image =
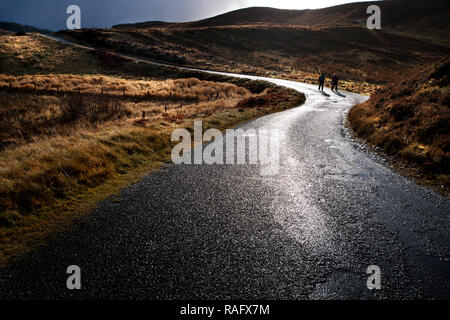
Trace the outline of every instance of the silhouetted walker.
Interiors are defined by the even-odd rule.
[[[332,91],[336,91],[337,93],[338,89],[338,82],[339,80],[336,74],[335,73],[332,79]]]
[[[321,77],[320,75],[318,82],[319,80],[319,91],[323,91],[324,87],[325,80],[325,76],[322,72]]]

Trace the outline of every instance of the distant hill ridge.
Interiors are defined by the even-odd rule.
[[[34,32],[50,34],[53,31],[37,28],[32,26],[19,24],[19,23],[10,22],[6,22],[0,21],[0,29],[3,30],[13,32],[20,32],[18,31],[27,32]]]
[[[446,24],[450,16],[448,0],[388,0],[386,1],[360,2],[341,5],[321,9],[309,10],[288,10],[263,7],[253,7],[236,10],[209,18],[197,21],[184,23],[175,23],[156,21],[152,21],[133,24],[122,24],[112,27],[152,27],[156,26],[191,27],[227,26],[260,23],[306,26],[341,25],[358,25],[366,20],[367,16],[366,11],[367,7],[373,4],[377,5],[381,8],[383,21],[385,26],[390,27],[410,22],[418,23],[422,20],[427,20],[431,17],[435,18],[432,23],[441,26]]]

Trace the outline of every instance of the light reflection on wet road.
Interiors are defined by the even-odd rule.
[[[375,156],[364,152],[347,137],[343,123],[347,112],[355,104],[364,101],[365,97],[349,93],[344,97],[331,93],[329,97],[320,94],[314,86],[283,80],[265,79],[306,93],[307,101],[303,106],[261,118],[240,127],[244,129],[280,129],[280,172],[273,176],[261,176],[258,165],[170,166],[145,178],[121,193],[121,201],[104,201],[90,220],[29,256],[25,261],[0,271],[0,298],[76,298],[195,299],[298,299],[449,298],[450,286],[450,246],[449,201],[391,171]],[[65,288],[65,269],[72,264],[81,265],[83,272],[83,290],[69,293]],[[374,263],[382,269],[382,290],[375,293],[366,288],[366,268]]]

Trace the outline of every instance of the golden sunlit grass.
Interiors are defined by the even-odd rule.
[[[199,80],[194,78],[160,81],[136,81],[125,79],[109,77],[104,75],[84,76],[68,74],[46,75],[35,75],[13,76],[0,74],[0,88],[8,88],[27,89],[39,91],[56,92],[68,92],[102,94],[131,97],[147,97],[150,99],[194,100],[205,101],[210,100],[217,95],[224,97],[241,96],[249,93],[244,89],[231,84],[208,82]]]
[[[7,52],[11,68],[5,68],[0,78],[0,265],[42,243],[49,236],[70,226],[74,220],[90,211],[96,203],[138,179],[143,174],[170,160],[171,143],[170,136],[174,129],[193,127],[193,120],[203,120],[204,130],[211,128],[226,129],[245,121],[302,104],[305,99],[303,94],[266,83],[185,72],[124,61],[110,54],[91,54],[81,50],[81,54],[86,60],[79,70],[72,64],[78,53],[66,45],[62,55],[53,57],[49,55],[38,59],[40,66],[36,68],[34,57],[60,49],[60,44],[33,35],[24,37],[0,38],[0,54]],[[208,80],[200,80],[192,76],[204,76]],[[172,79],[163,79],[165,73]]]
[[[146,168],[153,167],[162,161],[167,161],[165,157],[168,153],[167,133],[158,132],[157,129],[112,126],[96,131],[83,131],[68,137],[58,137],[42,140],[23,146],[3,151],[0,156],[0,206],[1,210],[0,219],[0,265],[11,257],[27,250],[44,240],[39,235],[46,236],[69,225],[62,225],[60,217],[64,217],[63,221],[71,220],[70,213],[83,211],[87,206],[92,207],[94,203],[137,178],[135,172]],[[126,177],[130,174],[134,174],[132,179]]]
[[[168,146],[168,141],[160,142],[159,132],[147,128],[163,121],[169,124],[182,125],[185,121],[201,116],[206,117],[228,109],[234,109],[238,102],[251,96],[249,91],[236,85],[187,79],[159,81],[132,81],[101,76],[48,75],[44,76],[0,76],[0,100],[3,128],[1,135],[5,149],[0,156],[1,180],[2,209],[12,208],[21,212],[30,212],[42,205],[46,205],[55,197],[67,198],[66,191],[77,185],[93,186],[126,167],[136,167],[139,163],[133,163],[134,155],[148,156],[159,153]],[[7,225],[12,223],[3,215],[3,223]],[[55,86],[65,88],[57,92]],[[113,99],[103,97],[113,95]]]
[[[232,84],[198,80],[193,78],[161,81],[136,81],[100,75],[94,76],[64,75],[30,75],[20,76],[0,75],[0,123],[3,129],[0,133],[3,146],[29,142],[43,135],[69,135],[82,128],[95,128],[109,121],[120,121],[125,125],[143,117],[147,120],[164,119],[181,119],[199,114],[213,113],[226,108],[232,108],[241,100],[252,94],[246,89]]]
[[[38,235],[48,235],[50,225],[53,232],[71,224],[65,220],[71,221],[70,212],[77,212],[85,206],[80,198],[92,207],[93,199],[100,200],[116,191],[119,186],[123,186],[139,178],[139,172],[143,172],[163,162],[170,161],[170,134],[177,128],[193,128],[193,120],[203,120],[205,130],[211,128],[226,129],[245,121],[302,104],[304,100],[304,96],[293,91],[287,93],[283,90],[270,89],[259,95],[258,104],[250,105],[245,98],[237,107],[233,105],[225,106],[226,101],[221,99],[211,103],[194,105],[191,111],[187,105],[182,117],[179,111],[164,112],[162,108],[145,119],[138,117],[108,122],[94,129],[88,128],[74,130],[71,135],[38,138],[33,142],[6,149],[0,153],[0,245],[1,251],[0,264],[4,263],[17,254],[25,251],[42,241]],[[60,216],[64,218],[64,223],[54,223]],[[267,104],[273,100],[274,104]]]
[[[0,36],[0,73],[19,74],[33,74],[45,72],[48,73],[89,73],[93,71],[98,71],[101,66],[100,62],[92,58],[90,53],[82,49],[65,45],[46,38],[37,34],[30,34],[26,36]]]

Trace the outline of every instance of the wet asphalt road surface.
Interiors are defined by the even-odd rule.
[[[270,80],[307,94],[307,101],[303,106],[261,118],[243,125],[241,129],[280,129],[280,167],[277,175],[262,176],[260,165],[168,165],[121,192],[120,197],[104,201],[88,219],[27,256],[22,261],[0,270],[0,299],[364,299],[448,299],[450,291],[450,219],[449,200],[395,173],[376,156],[366,152],[349,138],[343,123],[349,108],[367,98],[349,93],[323,95],[313,86],[281,80]],[[82,273],[82,290],[68,290],[66,268],[71,265],[79,265]],[[368,291],[366,270],[370,264],[381,267],[381,290]]]

